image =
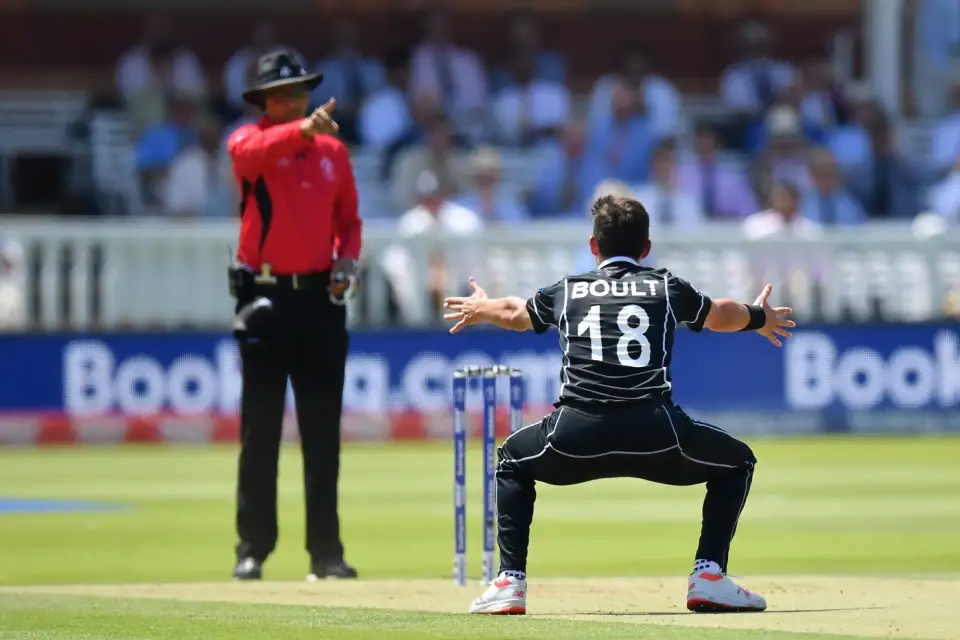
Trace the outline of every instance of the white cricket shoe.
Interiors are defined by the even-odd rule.
[[[764,611],[767,605],[765,599],[761,596],[745,589],[736,584],[725,574],[712,573],[704,571],[699,571],[690,575],[688,580],[687,607],[690,611],[702,613],[747,612],[757,612]]]
[[[478,598],[474,600],[468,613],[503,615],[524,615],[526,611],[526,580],[503,575],[491,582],[487,590]]]

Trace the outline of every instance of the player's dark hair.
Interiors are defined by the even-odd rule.
[[[591,212],[593,219],[593,235],[597,243],[600,256],[607,258],[618,256],[637,258],[644,252],[649,236],[649,215],[642,203],[633,198],[611,195],[607,195],[594,200]]]

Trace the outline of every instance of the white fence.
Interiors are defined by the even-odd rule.
[[[226,270],[239,228],[236,222],[173,222],[161,220],[64,220],[19,218],[4,221],[1,229],[24,244],[23,281],[29,328],[42,330],[152,328],[224,328],[230,325],[234,303],[227,293]],[[735,227],[719,225],[696,234],[657,234],[652,261],[691,281],[709,295],[752,300],[761,282],[770,281],[778,287],[775,298],[793,304],[800,318],[921,321],[942,316],[948,292],[960,292],[960,234],[956,230],[929,240],[914,240],[908,227],[886,226],[839,230],[820,242],[785,239],[748,242]],[[378,226],[373,221],[365,226],[363,255],[364,279],[361,294],[351,304],[350,323],[368,325],[398,324],[423,325],[440,320],[427,286],[431,256],[441,256],[449,275],[446,292],[451,293],[472,274],[494,295],[527,295],[575,270],[576,257],[586,250],[589,224],[545,222],[519,226],[493,227],[473,238],[433,235],[398,244],[391,225]],[[391,294],[403,312],[398,316],[391,312]]]

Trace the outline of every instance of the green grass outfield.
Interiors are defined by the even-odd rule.
[[[731,572],[769,597],[770,613],[747,616],[693,616],[682,609],[685,580],[697,542],[703,487],[674,488],[623,479],[563,488],[539,486],[529,566],[531,615],[521,619],[478,619],[461,614],[480,587],[459,590],[452,587],[452,454],[449,442],[426,445],[347,445],[341,469],[341,519],[348,560],[362,573],[357,583],[303,583],[309,561],[303,549],[303,499],[298,448],[283,449],[279,487],[280,541],[261,585],[231,584],[236,448],[162,446],[0,450],[0,498],[84,499],[114,503],[125,508],[114,512],[0,514],[0,638],[233,638],[238,631],[254,638],[546,638],[793,638],[796,631],[852,637],[957,638],[960,619],[951,598],[960,584],[960,438],[821,438],[752,441],[759,460],[755,482],[732,552]],[[468,550],[472,573],[480,578],[481,452],[474,446],[468,459]]]

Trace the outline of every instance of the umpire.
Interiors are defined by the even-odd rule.
[[[230,136],[227,146],[240,192],[241,230],[236,264],[229,269],[230,292],[237,298],[234,328],[242,363],[241,426],[236,522],[239,538],[234,579],[256,580],[262,577],[262,564],[275,548],[278,532],[276,509],[278,462],[288,377],[293,386],[304,467],[306,503],[306,547],[311,559],[309,579],[357,577],[357,572],[345,562],[339,534],[338,495],[341,402],[348,345],[345,302],[357,289],[356,263],[362,243],[356,188],[347,148],[333,135],[339,128],[330,116],[334,100],[307,115],[310,91],[322,81],[322,74],[308,74],[293,52],[280,50],[259,58],[257,84],[245,92],[242,98],[264,110],[259,122],[242,126]]]

